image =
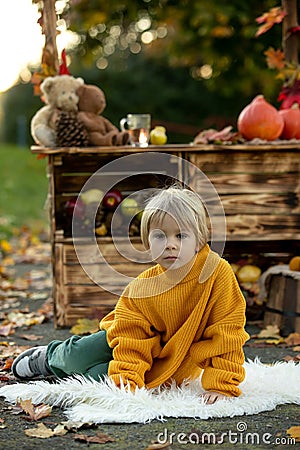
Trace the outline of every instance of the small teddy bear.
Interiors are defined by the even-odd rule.
[[[77,92],[78,88],[84,84],[84,80],[81,78],[75,78],[70,75],[59,75],[52,77],[47,77],[41,85],[41,89],[46,105],[39,109],[33,117],[31,121],[31,133],[34,140],[38,145],[49,147],[55,147],[57,144],[56,123],[60,113],[62,111],[73,113],[78,111],[78,107],[79,97]]]
[[[94,85],[82,84],[77,90],[77,94],[79,98],[77,118],[79,122],[83,124],[85,129],[86,129],[89,141],[89,145],[94,146],[116,146],[129,144],[129,133],[126,131],[121,131],[106,118],[101,115],[106,106],[106,100],[103,91],[98,87]]]

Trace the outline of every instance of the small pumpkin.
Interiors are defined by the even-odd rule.
[[[284,120],[275,107],[266,101],[263,95],[258,95],[242,110],[238,118],[237,125],[238,130],[246,140],[250,140],[257,138],[264,140],[271,141],[279,138],[282,132],[284,125]]]
[[[292,258],[289,262],[289,269],[293,271],[300,271],[300,256],[296,256]]]
[[[279,113],[283,118],[284,122],[284,127],[281,135],[281,139],[300,139],[300,112],[299,105],[298,103],[294,103],[291,108],[285,109],[280,110]]]

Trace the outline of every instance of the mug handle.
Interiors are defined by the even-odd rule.
[[[122,131],[128,130],[127,129],[125,126],[125,125],[127,122],[127,118],[122,118],[120,121],[120,127]]]

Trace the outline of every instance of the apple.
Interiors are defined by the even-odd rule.
[[[140,209],[137,202],[134,198],[132,198],[128,197],[130,198],[125,198],[122,202],[120,207],[123,214],[128,217],[132,217],[139,213]]]
[[[99,203],[102,201],[104,193],[101,190],[97,189],[93,188],[95,189],[90,189],[80,194],[80,197],[83,202],[83,203],[88,204],[95,202],[95,203]]]
[[[81,199],[76,197],[71,198],[65,202],[64,206],[64,210],[67,216],[71,217],[73,216],[77,218],[83,218],[85,211],[85,206]]]
[[[106,193],[103,199],[103,206],[108,209],[113,210],[121,203],[123,198],[121,193],[119,190],[115,189],[116,190],[112,190]]]

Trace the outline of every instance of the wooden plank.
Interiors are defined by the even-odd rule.
[[[206,174],[227,173],[225,174],[236,173],[248,174],[267,173],[292,173],[299,172],[300,168],[300,163],[299,152],[283,151],[279,154],[273,151],[265,152],[251,152],[209,153],[205,154],[201,153],[194,153],[194,150],[188,154],[188,161],[195,166],[194,172],[191,165],[187,165],[189,173],[186,173],[186,179],[192,179],[199,169]]]
[[[243,193],[245,194],[227,195],[220,195],[220,200],[223,206],[226,215],[241,214],[245,213],[249,215],[268,214],[275,216],[285,214],[293,214],[294,209],[297,212],[300,202],[298,196],[295,194],[290,193],[284,194],[254,194],[256,193],[249,194]],[[209,200],[205,203],[213,207],[215,202],[210,202]]]
[[[257,173],[253,174],[245,173],[216,173],[206,173],[207,176],[212,183],[219,194],[238,194],[267,193],[278,194],[276,193],[294,192],[300,182],[299,177],[299,172],[293,173],[283,173],[269,174]],[[194,189],[199,192],[205,192],[208,183],[199,176],[194,178],[191,182]]]
[[[275,144],[273,143],[261,144],[248,144],[250,143],[228,145],[230,144],[204,144],[198,145],[188,144],[168,144],[161,146],[150,145],[146,148],[138,148],[129,146],[109,147],[101,146],[103,147],[58,147],[56,148],[44,147],[33,145],[31,148],[31,152],[37,154],[67,154],[69,155],[86,153],[105,154],[111,154],[128,153],[154,151],[166,151],[179,152],[183,151],[204,152],[216,152],[220,151],[224,153],[228,151],[239,151],[243,152],[254,151],[259,152],[264,151],[281,152],[285,150],[294,151],[296,152],[300,150],[300,144],[295,142],[290,143],[285,141],[284,143],[279,141]]]
[[[135,255],[135,250],[140,251],[139,262],[144,262],[148,261],[149,255],[145,253],[145,250],[140,240],[136,240],[132,243],[133,249],[130,249],[128,244],[123,242],[122,240],[116,240],[115,245],[112,241],[112,239],[98,240],[96,247],[94,244],[80,245],[80,260],[87,264],[101,263],[105,260],[110,263],[126,263],[131,262],[131,260]],[[78,258],[73,245],[64,245],[63,264],[66,265],[78,264]]]
[[[293,216],[279,215],[258,215],[236,214],[226,216],[227,232],[227,240],[245,241],[276,240],[282,241],[284,246],[284,240],[300,240],[300,227],[299,229],[300,218],[299,214]],[[216,230],[221,227],[224,222],[222,217],[214,216],[214,223]]]

